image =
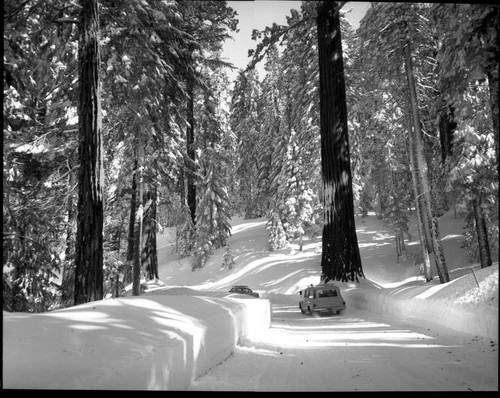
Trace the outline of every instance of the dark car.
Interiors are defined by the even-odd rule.
[[[259,294],[255,292],[252,291],[248,286],[244,285],[236,285],[231,288],[229,292],[231,293],[235,293],[244,294],[250,295],[254,297],[259,298]]]

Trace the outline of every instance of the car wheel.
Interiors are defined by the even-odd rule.
[[[309,305],[307,308],[308,311],[312,316],[313,312],[310,307]]]
[[[343,310],[340,310],[336,311],[337,316],[338,315],[341,315],[343,312]]]
[[[304,314],[306,311],[303,309],[301,304],[299,304],[299,307],[302,314]]]

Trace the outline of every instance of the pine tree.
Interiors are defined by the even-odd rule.
[[[217,110],[216,97],[221,100],[218,89],[219,85],[224,79],[224,75],[215,73],[209,76],[210,86],[205,90],[203,104],[199,111],[199,124],[198,138],[202,141],[198,144],[200,148],[199,155],[199,169],[202,174],[197,185],[198,197],[196,224],[194,257],[192,265],[193,269],[204,267],[209,255],[215,250],[226,245],[231,229],[230,222],[230,208],[227,191],[227,170],[228,158],[222,150],[221,142],[224,134],[223,129],[223,122],[219,117]]]
[[[231,119],[230,121],[231,129],[237,137],[238,147],[239,162],[236,173],[238,177],[239,195],[239,208],[245,218],[250,218],[261,217],[263,214],[256,199],[258,193],[259,157],[258,153],[260,132],[261,102],[259,101],[261,94],[259,86],[258,75],[257,71],[251,71],[247,73],[239,73],[233,89],[231,101]]]
[[[149,280],[159,279],[158,266],[158,262],[156,240],[156,231],[157,227],[156,220],[156,206],[157,204],[156,185],[147,191],[145,195],[144,216],[143,230],[142,231],[143,237],[142,239],[144,243],[141,258],[141,268],[146,269],[146,279]]]
[[[101,126],[100,70],[99,41],[99,17],[97,0],[82,0],[81,4],[82,8],[80,20],[79,82],[80,86],[79,119],[80,125],[79,129],[80,141],[79,153],[80,163],[77,237],[75,263],[75,305],[103,299],[103,188],[104,182],[102,133]]]
[[[187,205],[184,205],[181,215],[181,224],[178,229],[177,236],[178,241],[179,253],[180,257],[186,257],[191,255],[193,251],[194,239],[194,232],[195,234],[194,224],[192,221],[191,214]]]
[[[323,229],[322,276],[323,280],[358,281],[363,274],[354,221],[354,210],[350,162],[344,75],[339,11],[340,7],[337,2],[322,2],[318,7],[317,25],[320,78],[320,108],[322,171],[324,190],[324,225]]]
[[[229,243],[227,243],[225,247],[223,258],[223,262],[222,267],[223,268],[230,270],[234,267],[235,263]]]
[[[77,70],[78,28],[74,23],[55,22],[60,18],[77,14],[77,7],[64,5],[56,1],[50,4],[41,4],[32,8],[28,3],[4,2],[4,131],[3,149],[4,159],[3,203],[4,237],[3,243],[4,263],[3,293],[4,309],[11,311],[41,312],[59,307],[62,294],[65,302],[72,303],[72,270],[74,266],[74,187],[76,182],[70,187],[68,182],[75,171],[77,139],[75,124],[72,118],[75,114],[78,95],[75,87],[68,84],[68,70]],[[62,272],[65,276],[65,282],[63,287],[53,282]]]
[[[281,220],[277,213],[272,213],[270,219],[266,225],[266,229],[268,229],[270,234],[268,244],[269,249],[272,251],[283,249],[287,246],[288,242],[286,238],[286,234],[283,228]]]
[[[312,223],[313,210],[312,203],[312,192],[306,179],[304,173],[304,168],[301,161],[301,156],[297,140],[297,134],[292,130],[287,148],[286,158],[281,177],[284,190],[281,196],[284,200],[281,214],[285,222],[284,226],[288,239],[292,240],[304,234],[304,227],[308,224]]]

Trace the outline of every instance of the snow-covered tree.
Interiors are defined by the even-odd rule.
[[[214,99],[218,97],[221,102],[221,97],[217,92],[223,82],[222,76],[214,73],[210,78],[213,89],[206,89],[202,106],[199,111],[198,124],[198,146],[200,150],[198,155],[199,163],[199,169],[202,174],[197,185],[198,198],[195,231],[194,259],[192,265],[193,269],[203,267],[213,250],[225,246],[230,235],[231,227],[229,222],[231,218],[231,207],[229,203],[227,190],[229,157],[223,150],[221,143],[225,134],[223,129],[225,125],[217,109],[220,105]]]
[[[237,138],[238,146],[239,163],[236,172],[238,177],[239,195],[239,209],[245,218],[253,218],[263,216],[263,210],[257,201],[258,190],[259,160],[259,152],[258,154],[261,127],[260,120],[261,117],[260,88],[257,71],[252,71],[248,73],[241,72],[236,79],[232,94],[231,105],[231,128]]]
[[[186,257],[191,255],[193,251],[194,237],[195,230],[194,227],[189,209],[186,204],[182,207],[181,220],[181,224],[178,230],[177,235],[179,256]]]
[[[305,171],[301,159],[299,146],[297,142],[297,136],[294,130],[291,130],[289,142],[287,146],[286,157],[282,166],[281,180],[279,196],[284,202],[280,204],[280,214],[284,222],[283,226],[289,240],[293,240],[304,234],[304,227],[312,222],[313,210],[313,194],[305,175]]]
[[[280,218],[277,213],[272,213],[270,220],[266,224],[266,228],[269,232],[270,236],[269,235],[268,246],[271,251],[279,250],[285,248],[288,243],[285,231],[284,231],[282,223]]]
[[[229,243],[227,243],[224,250],[223,261],[222,268],[224,268],[230,270],[234,267],[235,263]]]

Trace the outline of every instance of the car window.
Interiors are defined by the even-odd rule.
[[[330,289],[326,289],[318,291],[318,296],[319,298],[330,297],[337,297],[337,293],[336,290]]]

